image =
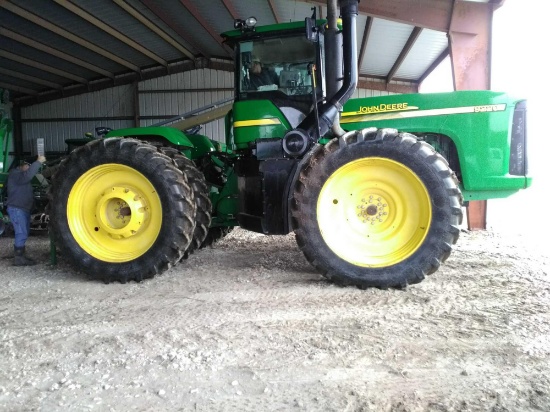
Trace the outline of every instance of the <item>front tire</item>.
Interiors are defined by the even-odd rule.
[[[124,283],[131,280],[139,281],[155,276],[177,263],[191,242],[194,226],[195,204],[192,191],[185,177],[170,158],[157,151],[154,146],[129,138],[112,138],[94,141],[73,151],[61,164],[52,182],[50,205],[50,226],[57,244],[74,266],[91,276],[106,282],[117,281]]]
[[[302,170],[295,190],[292,215],[297,242],[309,262],[328,278],[340,284],[362,287],[401,287],[420,282],[425,276],[435,272],[450,254],[452,244],[456,243],[462,218],[462,198],[456,178],[443,157],[436,153],[432,147],[407,133],[399,133],[393,129],[366,129],[365,131],[350,133],[344,138],[333,140],[313,153],[308,165]]]

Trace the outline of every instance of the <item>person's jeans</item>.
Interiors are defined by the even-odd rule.
[[[7,207],[7,211],[15,232],[15,239],[14,246],[17,248],[24,247],[30,231],[30,212],[23,209],[12,207]]]

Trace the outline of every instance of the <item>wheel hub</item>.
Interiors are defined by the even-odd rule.
[[[362,198],[360,203],[357,207],[358,211],[358,216],[361,220],[362,223],[367,224],[374,225],[382,223],[387,220],[390,209],[386,200],[382,196],[376,195],[369,195],[368,197]]]
[[[148,209],[140,195],[131,189],[126,187],[114,186],[101,193],[101,197],[97,203],[96,210],[96,217],[99,225],[95,229],[96,231],[103,230],[112,238],[128,238],[138,233],[144,221],[144,214]]]

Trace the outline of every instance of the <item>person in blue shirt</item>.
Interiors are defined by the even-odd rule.
[[[36,161],[31,164],[22,160],[18,167],[13,169],[9,174],[7,182],[7,211],[15,232],[14,252],[15,258],[13,263],[17,266],[24,266],[35,265],[35,261],[25,256],[25,246],[30,230],[30,219],[34,201],[34,196],[31,182],[33,178],[38,172],[41,166],[47,159],[43,156],[38,156]]]

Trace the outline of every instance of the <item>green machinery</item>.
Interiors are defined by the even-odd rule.
[[[5,190],[4,190],[7,180],[8,162],[10,138],[13,127],[13,123],[11,119],[4,117],[0,112],[0,236],[4,233],[7,223],[9,222],[9,218],[4,214],[5,210]]]
[[[175,127],[147,127],[116,130],[73,151],[60,165],[51,185],[50,224],[55,240],[75,266],[104,281],[141,281],[164,271],[201,247],[222,238],[234,226],[270,235],[295,234],[298,246],[312,265],[333,282],[361,287],[401,287],[415,283],[437,270],[448,257],[459,235],[464,201],[505,197],[530,186],[526,154],[526,102],[503,93],[476,91],[436,94],[411,94],[349,100],[357,85],[357,50],[355,39],[357,0],[340,0],[341,31],[313,17],[300,22],[254,27],[254,20],[236,21],[236,29],[222,35],[235,52],[235,99],[226,117],[225,143],[218,143],[198,134],[187,134]],[[251,69],[255,59],[277,74],[276,84],[253,85]]]

